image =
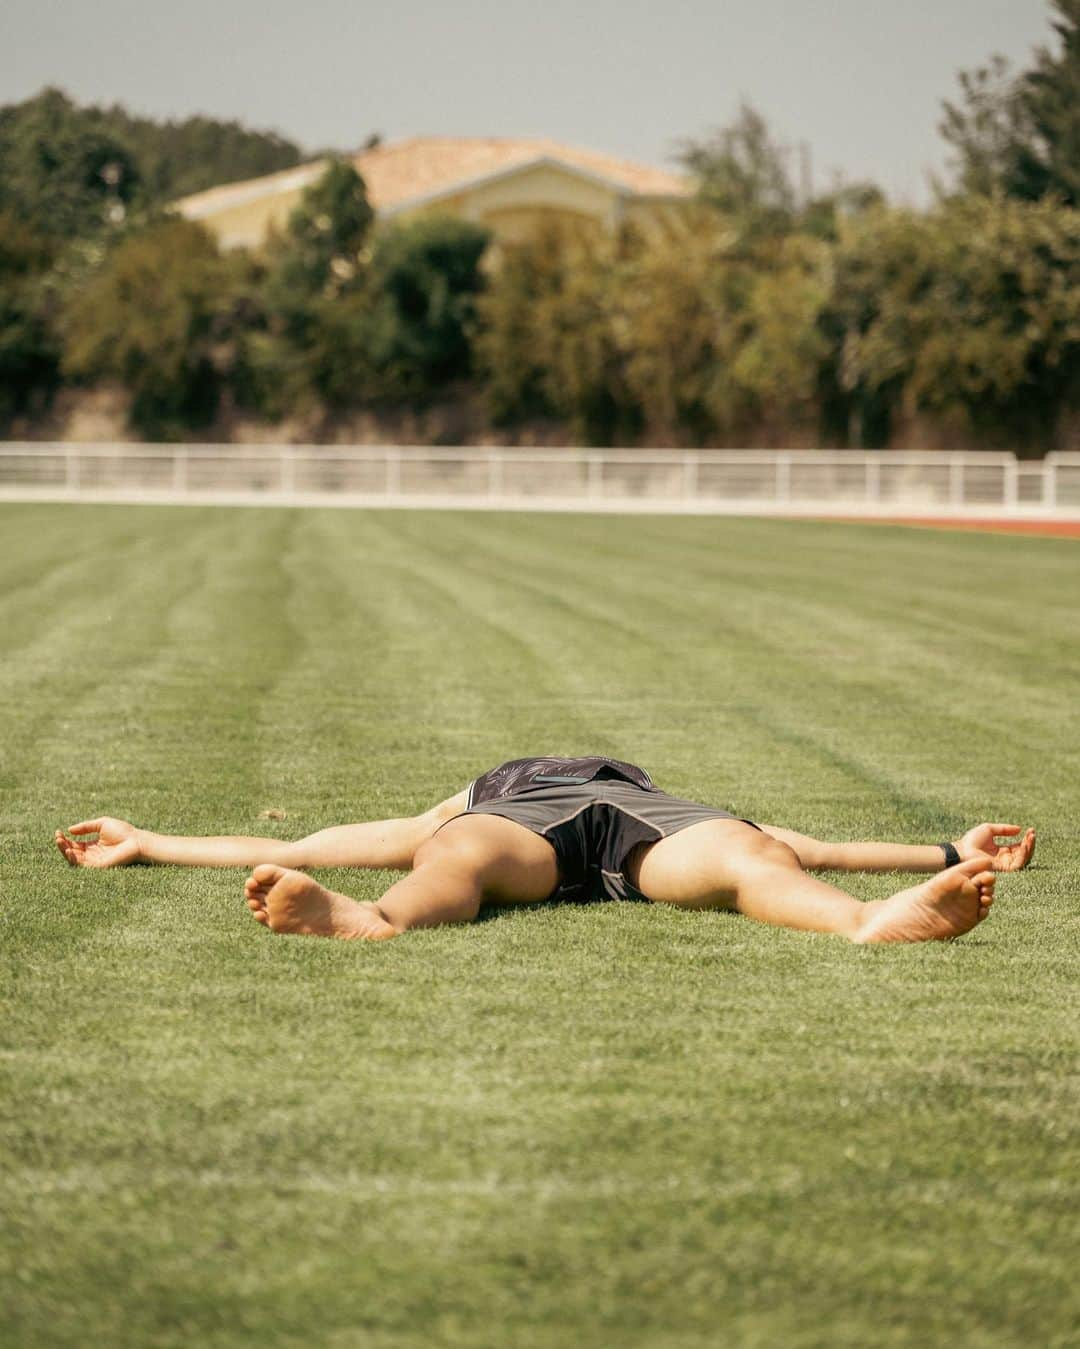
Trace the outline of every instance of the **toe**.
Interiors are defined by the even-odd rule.
[[[248,907],[254,912],[265,911],[265,906],[260,898],[249,896],[247,900]]]
[[[259,864],[253,869],[252,878],[262,886],[271,886],[283,875],[283,869],[273,864]]]

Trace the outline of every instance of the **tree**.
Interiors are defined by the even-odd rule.
[[[1035,66],[1022,77],[1019,98],[1031,134],[1020,141],[1017,149],[1015,167],[1015,195],[1031,200],[1053,194],[1070,206],[1080,206],[1080,0],[1052,0],[1059,19],[1052,26],[1062,42],[1058,54],[1042,47],[1037,54]]]
[[[22,105],[0,109],[0,206],[48,235],[67,239],[98,232],[107,224],[122,220],[138,189],[140,172],[127,146],[107,129],[81,117],[63,92],[51,89]]]
[[[1059,413],[1080,393],[1080,214],[1050,201],[1036,203],[974,196],[960,199],[924,216],[908,211],[878,212],[848,226],[837,254],[835,282],[822,325],[832,344],[836,384],[846,397],[857,440],[870,445],[887,443],[895,411],[924,412],[963,428],[983,442],[1023,450],[1050,447]]]
[[[99,116],[130,149],[138,164],[146,204],[164,205],[176,199],[217,185],[259,177],[291,168],[302,160],[301,147],[277,133],[249,129],[235,121],[224,121],[198,116],[179,121],[156,122],[150,119],[133,117],[118,105],[108,109],[85,109],[83,114]]]
[[[816,322],[827,293],[826,245],[794,234],[749,255],[722,218],[707,208],[672,237],[650,235],[624,241],[547,232],[506,250],[482,304],[479,352],[489,404],[495,417],[508,422],[538,415],[564,417],[583,440],[601,444],[645,434],[651,443],[699,443],[743,433],[766,422],[813,420],[817,372],[827,347]]]
[[[788,167],[789,151],[775,142],[764,117],[748,103],[743,102],[734,121],[705,140],[685,142],[680,155],[681,162],[698,178],[700,198],[733,218],[747,234],[772,233],[790,228],[797,207],[797,196]]]
[[[941,133],[955,150],[954,170],[957,188],[963,193],[991,194],[995,192],[1031,202],[1052,195],[1071,207],[1080,205],[1080,0],[1052,0],[1059,19],[1052,26],[1061,40],[1060,51],[1039,48],[1033,68],[1014,76],[1004,58],[995,55],[987,65],[959,74],[962,98],[958,104],[945,102]]]
[[[1011,191],[1016,185],[1017,158],[1021,145],[1031,136],[1018,81],[1004,57],[995,54],[988,64],[958,75],[962,98],[960,103],[943,102],[944,115],[939,127],[942,136],[954,149],[953,171],[957,188],[961,193],[983,195]]]
[[[8,422],[11,417],[28,411],[47,400],[58,382],[60,353],[54,325],[54,309],[48,287],[48,270],[52,261],[52,252],[39,234],[10,215],[0,212],[0,424]]]
[[[262,292],[267,331],[254,335],[251,350],[258,400],[272,416],[319,401],[338,407],[361,401],[370,393],[371,382],[362,351],[364,339],[361,329],[368,306],[365,288],[369,254],[367,241],[374,217],[362,178],[348,162],[333,160],[319,178],[305,190],[284,231],[271,239],[267,252]]]
[[[177,197],[215,185],[291,167],[300,160],[300,148],[276,134],[251,131],[238,124],[197,117],[181,122],[159,122],[130,116],[122,107],[79,106],[58,89],[47,89],[21,103],[0,107],[0,206],[44,231],[66,238],[91,236],[137,212],[160,208]]]
[[[508,424],[535,417],[557,417],[569,423],[574,436],[590,444],[607,444],[640,430],[640,411],[625,384],[625,367],[618,333],[617,290],[619,278],[619,248],[615,241],[592,230],[563,223],[540,227],[531,237],[503,247],[488,290],[480,301],[477,355],[489,408],[497,423]]]
[[[239,362],[238,337],[245,317],[237,301],[243,258],[222,257],[208,232],[188,221],[168,220],[122,240],[70,306],[65,321],[64,370],[77,379],[117,378],[131,394],[131,423],[147,438],[170,439],[210,423],[217,411],[220,398]]]
[[[376,239],[371,262],[370,283],[372,298],[370,332],[372,361],[382,373],[386,393],[424,397],[440,385],[468,376],[471,368],[471,337],[477,297],[483,285],[480,263],[491,236],[482,226],[448,216],[424,216],[383,231]]]
[[[363,180],[350,163],[332,159],[320,178],[306,189],[288,221],[284,238],[274,249],[274,264],[279,271],[281,284],[302,294],[339,293],[357,277],[362,251],[374,218]]]
[[[373,216],[361,179],[351,165],[335,161],[302,198],[283,234],[271,243],[265,292],[271,335],[257,346],[269,403],[280,407],[318,403],[338,409],[393,398],[424,398],[449,381],[466,377],[471,365],[470,334],[476,298],[483,285],[479,264],[489,237],[481,227],[450,217],[427,216],[372,232]]]
[[[800,213],[798,224],[801,231],[813,237],[835,243],[839,238],[842,222],[885,206],[886,200],[883,191],[875,184],[866,180],[840,184],[828,192],[814,197],[806,203]]]

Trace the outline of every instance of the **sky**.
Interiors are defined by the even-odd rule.
[[[823,191],[837,180],[872,179],[896,201],[926,204],[931,173],[943,171],[949,151],[937,132],[942,100],[957,95],[957,70],[973,68],[998,51],[1022,69],[1038,44],[1053,43],[1048,0],[616,0],[316,0],[310,6],[271,0],[4,0],[0,4],[0,104],[19,101],[52,84],[82,102],[122,103],[133,112],[160,118],[204,114],[281,132],[308,149],[354,149],[374,132],[389,140],[416,134],[544,136],[671,168],[681,140],[701,137],[731,121],[745,99],[763,113],[780,143],[810,145],[814,189]]]

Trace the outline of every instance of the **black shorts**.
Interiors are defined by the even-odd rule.
[[[560,881],[552,898],[581,901],[622,900],[648,900],[624,875],[630,852],[640,843],[654,843],[703,820],[739,818],[722,810],[670,796],[654,788],[645,789],[623,780],[599,779],[584,783],[534,786],[516,793],[478,801],[471,799],[465,814],[492,814],[517,822],[547,840],[555,849]]]

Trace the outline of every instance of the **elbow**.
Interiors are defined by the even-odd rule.
[[[839,864],[834,848],[830,844],[814,839],[807,839],[799,844],[798,851],[800,863],[805,870],[823,870],[836,868]]]
[[[297,841],[277,841],[274,846],[272,859],[277,865],[295,870],[301,870],[306,869],[312,865],[308,848],[309,839],[302,839]]]

